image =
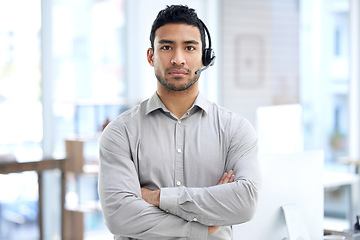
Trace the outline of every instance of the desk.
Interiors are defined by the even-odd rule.
[[[27,171],[36,171],[38,176],[38,180],[39,198],[38,202],[39,206],[38,218],[39,220],[39,232],[40,240],[43,240],[43,233],[42,204],[43,189],[42,184],[42,171],[47,170],[54,169],[58,169],[63,170],[64,159],[57,159],[47,158],[39,161],[13,162],[0,162],[0,174],[19,173]],[[64,194],[64,190],[62,186],[62,194]],[[62,181],[64,181],[63,178],[62,176]],[[63,182],[61,184],[63,187]]]
[[[351,228],[355,220],[354,215],[353,217],[354,211],[352,187],[352,186],[359,183],[359,176],[356,174],[337,172],[331,172],[325,171],[323,175],[323,180],[324,190],[332,188],[343,187],[345,187],[349,195],[348,207],[347,218],[349,226]],[[347,230],[345,229],[338,229],[341,230]]]

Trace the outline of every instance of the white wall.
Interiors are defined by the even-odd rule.
[[[298,73],[298,0],[236,0],[224,0],[222,3],[222,35],[223,39],[222,48],[223,56],[221,82],[223,85],[223,103],[225,107],[239,113],[247,118],[255,125],[256,108],[260,106],[278,104],[291,104],[299,102]]]

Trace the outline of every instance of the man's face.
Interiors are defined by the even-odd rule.
[[[147,54],[150,65],[154,67],[156,77],[161,84],[163,86],[172,91],[182,91],[188,89],[195,83],[196,83],[200,75],[195,74],[195,71],[199,70],[202,66],[202,45],[200,32],[198,28],[191,25],[180,23],[170,23],[172,24],[167,24],[157,29],[155,33],[154,45],[154,49],[149,49]]]

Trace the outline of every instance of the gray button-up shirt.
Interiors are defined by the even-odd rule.
[[[250,220],[254,213],[257,201],[260,184],[260,171],[257,158],[257,138],[253,128],[247,120],[205,99],[199,94],[193,105],[180,120],[168,110],[155,92],[151,98],[122,114],[105,128],[100,141],[100,158],[99,193],[105,221],[110,231],[115,235],[115,239],[192,239],[196,240],[207,239],[231,239],[230,225],[239,224]],[[141,186],[152,190],[160,188],[160,208],[156,207],[144,201],[141,196]],[[234,170],[235,182],[217,185],[223,173]],[[224,226],[217,233],[207,234],[208,226]]]

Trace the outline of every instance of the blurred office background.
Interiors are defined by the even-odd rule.
[[[358,159],[360,142],[359,118],[360,106],[359,95],[360,89],[358,36],[360,29],[360,8],[357,0],[192,0],[176,1],[154,0],[0,0],[0,155],[4,159],[16,158],[18,162],[47,157],[63,157],[65,153],[65,140],[80,136],[95,139],[86,146],[86,155],[97,156],[96,139],[104,123],[140,101],[149,97],[156,89],[156,79],[146,59],[151,24],[159,10],[172,3],[186,4],[196,9],[198,14],[208,26],[217,58],[215,65],[202,73],[200,84],[201,92],[211,100],[246,117],[256,126],[257,109],[264,106],[301,105],[301,119],[304,150],[324,150],[325,170],[346,173],[357,173],[357,168],[350,164],[339,162],[339,158]],[[37,176],[35,172],[0,175],[0,239],[38,239],[38,213]],[[60,239],[61,227],[60,170],[44,171],[43,230],[44,239]],[[349,228],[344,222],[347,212],[348,196],[345,189],[335,187],[325,192],[324,205],[324,216],[339,222],[335,225],[340,228]],[[97,199],[96,188],[96,175],[83,175],[68,181],[66,200],[78,202],[82,199]],[[102,236],[109,236],[100,211],[91,211],[84,214],[84,225],[85,239],[110,239]]]

